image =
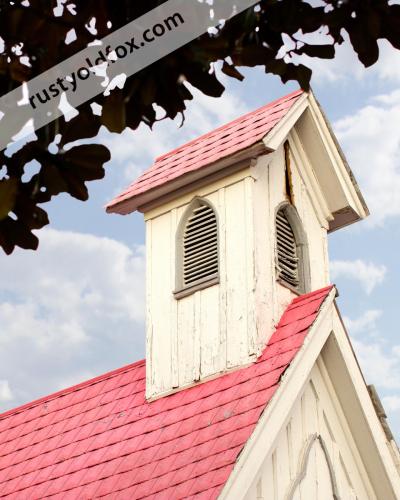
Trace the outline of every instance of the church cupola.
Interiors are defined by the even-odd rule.
[[[253,362],[261,352],[286,306],[297,295],[329,285],[327,233],[366,217],[368,211],[343,155],[313,95],[297,91],[240,118],[161,157],[124,192],[107,206],[107,211],[125,214],[138,210],[144,213],[146,224],[146,395],[150,400],[216,375]]]

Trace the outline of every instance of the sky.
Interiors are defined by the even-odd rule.
[[[222,78],[227,90],[221,99],[208,98],[193,90],[196,99],[189,103],[184,125],[179,128],[180,120],[159,122],[152,131],[143,126],[136,131],[127,130],[120,135],[101,130],[97,140],[110,148],[113,157],[106,167],[106,179],[89,184],[90,202],[82,203],[67,196],[59,196],[47,206],[51,220],[50,226],[39,232],[40,246],[37,252],[17,250],[10,256],[0,255],[0,412],[143,358],[145,341],[144,318],[144,226],[141,213],[122,216],[105,214],[104,205],[124,188],[160,154],[297,88],[294,84],[282,85],[277,77],[268,76],[260,69],[248,69],[244,83]],[[371,216],[366,220],[331,234],[329,238],[331,278],[340,291],[338,303],[367,382],[375,384],[381,397],[393,430],[400,442],[400,377],[399,296],[400,266],[398,261],[400,242],[400,54],[382,43],[379,63],[367,70],[363,68],[350,48],[342,47],[334,61],[312,61],[313,73],[312,88],[333,126],[371,211]]]

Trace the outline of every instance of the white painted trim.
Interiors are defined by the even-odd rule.
[[[318,356],[316,363],[318,370],[314,370],[322,380],[330,399],[330,402],[341,427],[343,434],[350,452],[360,475],[363,479],[365,489],[366,489],[371,500],[376,498],[365,467],[353,437],[350,426],[342,407],[341,406],[335,390],[332,384],[330,375],[321,356]],[[333,338],[331,334],[329,338]]]
[[[368,429],[369,437],[375,444],[377,452],[395,493],[393,498],[400,499],[400,474],[396,466],[395,459],[390,450],[390,445],[377,415],[366,385],[363,375],[361,371],[339,313],[336,308],[336,313],[334,316],[334,335],[332,340],[336,345],[340,353],[340,358],[344,363],[350,379],[350,386],[354,393],[354,402],[358,404],[358,409],[365,422]],[[366,437],[365,435],[359,439],[360,444],[365,441]],[[336,392],[341,395],[336,386],[335,388]],[[354,430],[353,437],[356,438]],[[334,382],[334,377],[330,379]],[[369,472],[370,476],[373,468]]]
[[[266,147],[276,151],[289,135],[292,131],[297,122],[304,112],[308,109],[330,161],[331,167],[334,171],[339,185],[342,192],[349,205],[361,219],[367,217],[369,213],[361,194],[359,188],[339,146],[316,100],[311,91],[307,94],[304,94],[292,107],[283,119],[264,137],[263,141]],[[321,203],[320,196],[316,196],[313,201],[318,201],[320,212],[327,221],[333,220],[334,216],[329,209],[327,205],[321,189],[320,190],[324,199]],[[305,184],[309,187],[315,188],[315,182]],[[309,180],[313,177],[308,175]],[[317,191],[313,189],[316,195]]]
[[[400,476],[383,430],[376,414],[361,372],[337,310],[334,305],[336,289],[333,289],[323,304],[318,316],[305,340],[304,344],[283,376],[280,386],[261,416],[255,429],[244,447],[234,468],[220,495],[220,499],[240,499],[245,497],[249,487],[255,480],[262,459],[273,451],[281,429],[285,426],[295,402],[304,389],[309,379],[312,369],[321,353],[328,340],[338,347],[336,355],[332,350],[327,355],[330,360],[335,356],[345,365],[340,374],[343,378],[334,389],[340,400],[341,392],[350,390],[351,394],[352,407],[342,407],[346,419],[362,457],[365,468],[378,497],[387,500],[400,499]],[[365,429],[361,437],[368,449],[370,454],[363,453],[360,449],[362,444],[356,435],[357,429]],[[328,370],[331,379],[339,378],[339,374]]]
[[[311,165],[302,145],[298,133],[293,127],[288,138],[290,148],[294,158],[294,163],[299,174],[307,188],[311,203],[322,227],[328,230],[329,229],[329,225],[328,221],[332,221],[334,218],[326,202],[326,201]],[[300,164],[302,168],[297,168]]]
[[[339,182],[347,198],[352,201],[354,208],[361,218],[365,218],[368,214],[365,205],[359,195],[359,189],[349,169],[339,151],[335,140],[332,136],[332,132],[327,125],[326,121],[312,92],[309,92],[309,109],[319,132],[325,148],[329,156]]]
[[[208,184],[217,178],[226,177],[232,172],[244,168],[245,164],[249,165],[252,159],[272,151],[266,149],[262,141],[260,141],[247,148],[239,151],[229,156],[223,158],[213,163],[204,165],[202,168],[191,171],[172,180],[143,193],[122,200],[106,208],[107,213],[117,213],[123,215],[133,212],[137,210],[143,213],[155,207],[160,207],[168,201],[176,199],[183,191],[192,190],[196,186]]]
[[[298,396],[303,390],[308,380],[312,367],[332,329],[332,306],[337,290],[333,288],[321,308],[316,320],[310,329],[302,347],[284,375],[278,389],[261,416],[255,429],[243,449],[233,470],[218,499],[239,499],[244,498],[249,486],[254,480],[260,465],[260,457],[264,457],[272,450],[280,430],[283,426],[285,421],[290,415],[291,410]]]
[[[304,92],[292,106],[288,112],[279,122],[263,139],[265,146],[269,149],[275,151],[279,148],[284,141],[290,131],[294,126],[302,114],[308,107],[308,96]]]

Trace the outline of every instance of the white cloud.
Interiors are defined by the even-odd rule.
[[[371,262],[366,262],[360,259],[351,261],[339,260],[334,260],[330,262],[331,277],[333,281],[340,277],[357,280],[361,285],[365,292],[369,294],[373,291],[375,287],[383,282],[387,270],[384,265],[378,265]]]
[[[384,389],[396,390],[400,390],[400,357],[392,348],[387,350],[383,348],[383,344],[379,339],[371,342],[359,338],[353,339],[353,345],[359,361],[365,375],[368,383],[373,383]]]
[[[400,356],[393,348],[388,350],[384,349],[382,344],[378,341],[369,343],[364,340],[353,340],[353,344],[357,357],[366,380],[368,384],[373,384],[376,386],[389,420],[389,424],[393,432],[396,436],[400,436]]]
[[[399,419],[400,403],[400,346],[393,346],[389,347],[387,342],[379,332],[377,322],[382,316],[382,310],[371,309],[362,314],[360,317],[353,319],[346,317],[342,318],[352,337],[352,344],[367,384],[374,384],[377,388],[385,409],[389,418],[389,422],[393,432],[399,435],[400,431]]]
[[[367,310],[363,315],[356,319],[351,319],[347,317],[343,318],[347,328],[353,334],[369,332],[375,330],[377,321],[382,315],[382,310],[371,309],[373,310]]]
[[[386,340],[378,331],[376,322],[381,316],[381,311],[373,310],[368,310],[361,317],[354,319],[344,318],[345,323],[352,335],[352,344],[359,363],[367,384],[374,384],[377,388],[384,407],[387,413],[392,430],[398,437],[400,434],[400,345],[389,346]],[[374,338],[371,338],[370,333],[374,329]],[[355,338],[353,334],[357,334]]]
[[[334,124],[334,128],[340,142],[347,156],[371,211],[370,224],[380,224],[388,217],[400,215],[400,145],[397,125],[400,121],[400,92],[397,90],[388,94],[375,97],[370,104],[362,108],[354,114],[345,117]]]
[[[13,395],[10,388],[9,382],[6,380],[0,380],[0,402],[5,402],[9,401],[13,399]]]
[[[382,399],[383,405],[385,410],[388,411],[394,412],[396,411],[400,411],[400,396],[387,396],[383,398]]]
[[[326,83],[330,84],[334,83],[346,85],[355,80],[360,84],[364,80],[375,77],[378,81],[395,84],[400,81],[400,52],[392,47],[389,43],[384,40],[378,41],[379,49],[379,59],[375,64],[367,68],[360,62],[357,55],[350,44],[348,36],[344,33],[345,42],[341,45],[336,47],[336,54],[334,59],[330,60],[325,60],[306,56],[302,56],[298,59],[313,70],[313,81],[320,83]],[[310,43],[331,43],[330,37],[322,36],[314,36],[310,39]]]
[[[95,377],[96,375],[95,373],[85,370],[81,371],[76,371],[68,376],[59,380],[55,389],[56,391],[64,389],[78,384],[84,381],[89,380]]]
[[[16,251],[12,256],[0,258],[0,271],[2,278],[0,290],[0,379],[7,379],[12,385],[16,404],[29,400],[127,363],[132,362],[143,356],[144,333],[144,248],[138,245],[132,249],[117,241],[92,235],[46,229],[41,232],[41,245],[37,252]],[[0,384],[0,396],[5,389]]]

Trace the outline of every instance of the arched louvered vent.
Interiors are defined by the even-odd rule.
[[[296,288],[298,287],[300,282],[299,275],[299,261],[296,240],[290,223],[283,208],[277,212],[276,219],[277,256],[279,278]]]
[[[200,202],[200,205],[194,208],[186,223],[183,236],[183,284],[185,287],[194,285],[214,277],[218,274],[218,246],[217,223],[216,216],[213,210],[209,205]]]

